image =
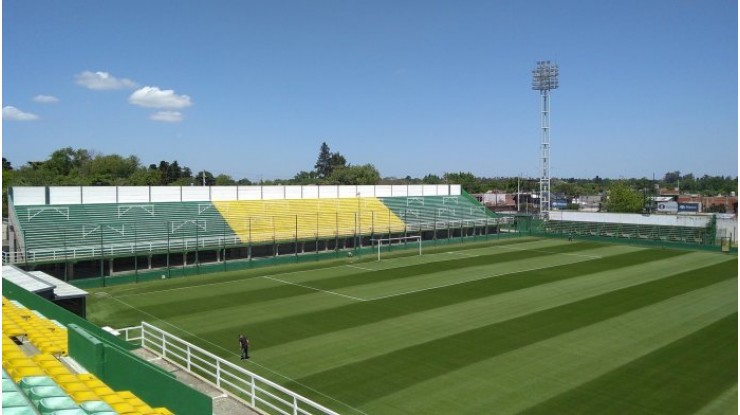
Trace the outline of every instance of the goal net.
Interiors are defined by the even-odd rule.
[[[422,255],[422,240],[421,236],[415,236],[394,237],[388,238],[374,238],[370,240],[374,248],[377,252],[377,260],[380,261],[381,257],[382,247],[385,246],[389,247],[395,246],[399,246],[418,245],[418,251],[419,255]]]

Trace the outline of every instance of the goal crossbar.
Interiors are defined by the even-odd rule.
[[[418,249],[419,255],[422,255],[422,237],[418,235],[416,236],[393,237],[389,238],[374,238],[370,239],[370,240],[374,247],[377,247],[377,260],[380,261],[381,257],[381,250],[382,246],[387,245],[391,245],[395,243],[404,243],[412,241],[417,241],[418,245]]]

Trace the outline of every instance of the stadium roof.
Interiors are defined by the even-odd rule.
[[[40,271],[36,271],[28,272],[11,265],[2,267],[2,278],[7,280],[30,292],[39,293],[53,291],[53,299],[64,299],[86,297],[89,293],[74,286]]]

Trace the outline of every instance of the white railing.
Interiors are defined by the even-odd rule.
[[[29,249],[26,253],[22,251],[2,252],[2,264],[10,264],[27,262],[32,263],[50,261],[80,260],[98,258],[102,256],[129,256],[173,252],[179,252],[198,249],[210,249],[227,248],[245,245],[238,234],[232,233],[227,233],[223,235],[180,238],[174,237],[168,239],[148,240],[114,244],[106,243],[102,245],[73,246]],[[430,218],[419,220],[409,220],[405,229],[410,232],[449,229],[456,229],[462,227],[484,226],[511,223],[511,218],[471,218],[467,219],[439,218]],[[273,239],[295,239],[295,232],[290,232],[282,235],[273,233]],[[387,229],[382,224],[372,228],[367,234],[384,233]],[[340,232],[340,227],[333,230],[336,235],[351,234],[353,230]],[[314,237],[320,237],[315,232]]]
[[[293,415],[317,415],[321,414],[338,415],[337,413],[294,392],[232,363],[150,324],[143,321],[141,325],[118,330],[127,341],[139,344],[147,350],[242,401],[254,408],[270,414]]]

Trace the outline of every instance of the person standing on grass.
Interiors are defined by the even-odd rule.
[[[249,341],[247,337],[243,334],[239,334],[239,343],[241,351],[241,360],[247,359],[251,358],[249,356]]]

